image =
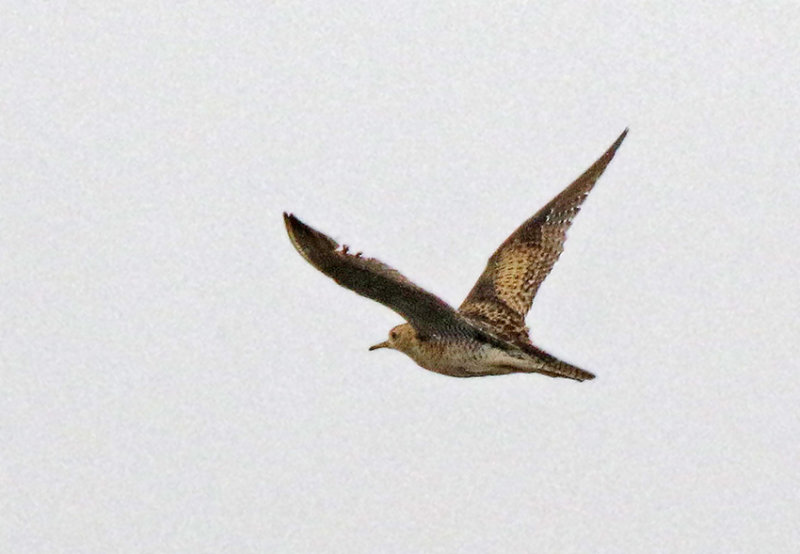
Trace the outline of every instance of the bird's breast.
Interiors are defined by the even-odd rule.
[[[421,341],[412,351],[407,353],[417,364],[426,369],[446,375],[466,377],[485,373],[492,360],[493,347],[485,343],[467,339],[461,340],[440,340],[432,339],[425,341]]]

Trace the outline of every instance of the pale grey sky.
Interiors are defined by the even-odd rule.
[[[800,5],[706,3],[656,6],[558,2],[348,2],[106,3],[12,2],[0,22],[0,180],[3,192],[0,207],[0,542],[10,552],[560,552],[795,552],[800,540],[800,323],[800,95]],[[528,374],[460,381],[427,372],[396,351],[366,352],[401,320],[392,311],[340,288],[301,259],[286,238],[280,212],[289,211],[354,248],[383,260],[455,305],[466,295],[492,251],[510,232],[592,163],[627,125],[631,133],[575,221],[564,254],[542,289],[527,320],[537,344],[599,376],[585,384]]]

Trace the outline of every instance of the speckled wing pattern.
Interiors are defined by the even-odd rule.
[[[499,342],[487,332],[471,324],[453,308],[437,296],[416,285],[396,270],[376,259],[364,257],[360,253],[350,254],[346,246],[341,248],[335,240],[305,224],[293,215],[284,213],[284,222],[291,241],[297,250],[309,263],[344,287],[383,304],[396,312],[405,319],[421,334],[451,335],[463,338],[478,338],[492,342]]]
[[[523,347],[531,345],[525,321],[525,317],[540,286],[562,253],[567,231],[586,197],[611,160],[627,133],[627,128],[606,152],[583,174],[534,215],[513,232],[491,256],[484,271],[460,307],[459,312],[491,329],[500,338]]]

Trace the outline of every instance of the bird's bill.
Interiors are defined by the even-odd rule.
[[[382,348],[389,348],[390,346],[387,340],[378,344],[369,347],[369,351],[371,351]]]

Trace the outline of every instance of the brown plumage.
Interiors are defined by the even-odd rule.
[[[293,245],[307,261],[341,285],[387,306],[402,316],[409,323],[393,328],[388,341],[370,348],[390,347],[404,352],[423,367],[443,374],[462,377],[520,372],[536,372],[551,376],[583,380],[595,378],[593,374],[558,359],[531,344],[524,320],[536,293],[562,252],[567,230],[586,197],[611,160],[627,133],[627,128],[605,153],[582,175],[510,235],[490,258],[484,271],[458,311],[436,296],[416,285],[394,269],[375,259],[351,254],[330,237],[308,226],[292,215],[284,213],[285,226]]]

